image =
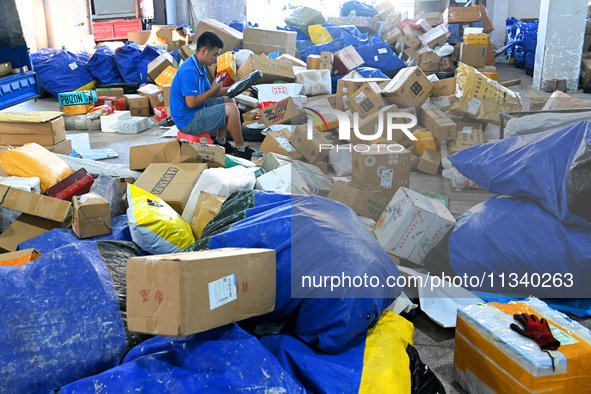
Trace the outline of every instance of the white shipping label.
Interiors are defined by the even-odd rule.
[[[442,99],[437,102],[438,106],[438,108],[441,108],[446,107],[450,105],[450,101],[449,98],[445,97],[442,98]]]
[[[283,137],[278,137],[276,140],[286,151],[290,153],[296,151],[287,138]]]
[[[466,134],[472,134],[473,130],[473,127],[468,126],[464,126],[462,130],[463,133]]]
[[[578,343],[578,341],[573,337],[564,332],[558,328],[552,325],[550,325],[550,329],[553,336],[560,342],[561,346],[569,345]]]
[[[374,56],[374,61],[379,61],[379,57],[378,56]]]
[[[379,48],[378,51],[379,54],[386,54],[388,52],[386,48]]]
[[[235,274],[233,274],[212,282],[208,283],[209,292],[209,296],[210,310],[213,310],[232,301],[237,299],[236,281]]]
[[[158,100],[162,102],[164,101],[164,97],[162,93],[159,93],[157,96]]]
[[[74,70],[78,68],[78,65],[74,62],[67,65],[72,69],[70,70]]]
[[[345,93],[347,93],[347,88],[345,87],[343,87],[342,91]]]
[[[476,99],[472,99],[471,103],[468,109],[468,112],[474,115],[476,115],[481,104],[481,101],[480,101]]]
[[[381,180],[380,187],[389,189],[392,188],[394,170],[392,169],[383,169],[381,173]]]
[[[359,104],[365,99],[368,97],[362,92],[353,99]]]

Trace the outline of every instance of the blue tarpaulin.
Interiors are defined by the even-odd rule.
[[[59,93],[72,92],[88,85],[88,89],[94,88],[94,78],[87,69],[84,57],[80,58],[76,55],[65,50],[55,51],[57,50],[44,49],[32,55],[33,65],[39,79],[40,87],[56,97]]]
[[[110,47],[104,45],[99,47],[87,63],[87,67],[90,72],[98,82],[99,85],[120,84],[123,82],[115,61],[114,54]]]
[[[142,83],[142,78],[138,69],[139,66],[142,61],[142,51],[138,44],[133,41],[128,41],[125,45],[116,49],[114,55],[118,70],[125,83]]]

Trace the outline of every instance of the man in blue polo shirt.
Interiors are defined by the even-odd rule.
[[[224,43],[217,35],[210,31],[206,31],[198,38],[195,54],[186,60],[179,68],[172,82],[170,94],[170,101],[171,115],[180,131],[187,134],[197,135],[217,129],[216,145],[224,146],[226,153],[250,160],[254,151],[244,142],[240,120],[240,113],[233,99],[224,98],[228,88],[222,88],[221,84],[214,81],[212,86],[208,80],[205,68],[212,65],[216,62]],[[237,147],[235,149],[225,138],[228,131]]]

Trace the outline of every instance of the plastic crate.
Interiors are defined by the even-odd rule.
[[[127,32],[142,30],[142,24],[141,19],[129,19],[127,20],[115,20],[107,21],[93,22],[93,33],[96,41],[104,40],[127,39]]]
[[[13,47],[0,48],[0,63],[11,62],[13,69],[27,66],[29,71],[19,74],[13,74],[8,76],[0,77],[0,110],[9,106],[14,105],[26,100],[39,96],[39,86],[36,73],[32,69],[32,62],[28,50],[26,46],[17,46]]]

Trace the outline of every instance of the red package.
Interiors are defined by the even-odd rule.
[[[119,111],[123,111],[127,110],[125,99],[122,97],[100,96],[98,96],[96,104],[95,102],[95,107],[100,106],[106,104],[110,104],[114,106],[116,111],[117,110]]]
[[[178,131],[176,140],[184,139],[190,142],[213,145],[213,141],[211,137],[208,132],[198,135],[192,135],[183,133],[180,131]]]
[[[75,172],[55,185],[45,191],[42,195],[53,197],[62,200],[71,201],[73,196],[79,196],[89,192],[94,180],[90,174],[83,168]]]
[[[154,107],[154,119],[158,122],[159,122],[166,118],[168,115],[165,109],[165,107]]]
[[[226,74],[225,75],[222,80],[222,87],[230,87],[234,82],[233,78],[231,77],[229,73],[225,72],[220,72],[222,73],[217,73],[215,78],[213,79],[215,80],[220,76],[224,74]]]

